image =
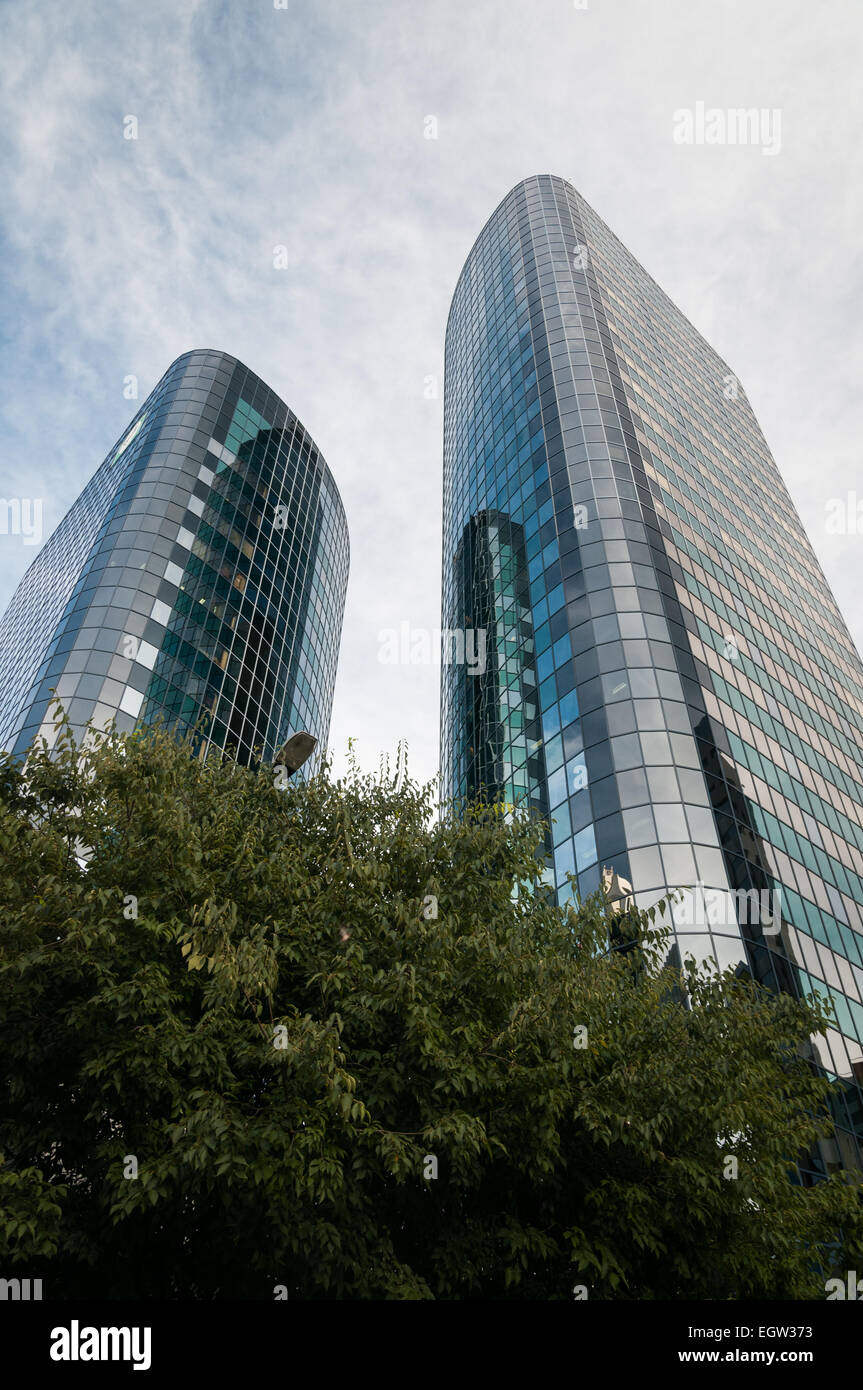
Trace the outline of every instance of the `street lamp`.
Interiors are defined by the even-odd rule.
[[[306,731],[300,731],[290,737],[279,751],[274,761],[275,765],[284,766],[290,778],[309,758],[317,745],[317,739]]]

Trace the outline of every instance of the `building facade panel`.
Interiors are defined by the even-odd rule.
[[[23,577],[0,626],[0,745],[21,755],[36,736],[55,737],[50,705],[55,691],[77,732],[114,722],[119,730],[159,720],[182,733],[199,726],[198,747],[234,748],[240,761],[272,757],[291,732],[306,728],[326,747],[349,564],[348,532],[341,499],[325,460],[299,420],[266,384],[235,359],[220,352],[194,351],[173,363]]]
[[[547,792],[555,889],[566,898],[572,873],[581,895],[594,891],[606,866],[631,882],[641,905],[651,905],[673,888],[685,891],[673,918],[679,951],[747,967],[769,987],[817,993],[832,1001],[838,1024],[816,1053],[820,1065],[845,1081],[845,1101],[837,1108],[848,1162],[861,1126],[859,1082],[863,1077],[863,667],[738,379],[569,183],[540,175],[514,188],[482,230],[458,282],[448,323],[445,392],[443,615],[450,629],[468,619],[454,559],[467,528],[483,515],[499,513],[523,540],[522,573],[512,582],[529,590],[529,612],[520,614],[511,660],[536,673],[533,688],[514,677],[502,686],[485,721],[497,729],[497,774],[478,755],[465,718],[473,677],[464,667],[444,667],[441,763],[446,794],[456,798],[484,792],[541,809],[536,777]],[[814,1176],[841,1156],[826,1151],[813,1159]],[[520,710],[519,737],[513,737],[512,709]]]

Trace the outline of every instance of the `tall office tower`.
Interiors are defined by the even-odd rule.
[[[671,889],[687,890],[674,913],[677,951],[746,967],[767,986],[829,997],[837,1026],[813,1045],[813,1059],[844,1083],[837,1111],[841,1142],[811,1157],[808,1180],[837,1164],[860,1162],[854,1136],[863,1130],[863,759],[863,667],[742,388],[735,376],[567,181],[543,175],[525,180],[509,193],[483,228],[458,280],[447,326],[445,386],[443,622],[450,629],[491,622],[497,637],[482,674],[457,665],[443,666],[441,751],[444,793],[456,799],[481,793],[541,809],[543,787],[550,815],[555,887],[563,899],[571,871],[583,896],[597,888],[604,867],[632,883],[639,905],[650,906]],[[504,560],[486,540],[482,564],[466,568],[467,539],[493,530]]]
[[[203,715],[206,731],[198,747],[232,748],[247,763],[257,748],[269,760],[291,733],[305,728],[326,747],[349,564],[349,541],[344,509],[330,471],[304,426],[266,385],[233,357],[215,351],[192,351],[173,363],[26,572],[0,625],[0,747],[21,755],[40,733],[52,741],[54,725],[49,708],[54,688],[79,735],[90,719],[99,728],[114,719],[120,731],[161,718],[169,727],[188,732]]]

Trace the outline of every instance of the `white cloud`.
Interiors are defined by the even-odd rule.
[[[127,423],[135,404],[123,398],[123,378],[137,375],[142,399],[176,355],[192,347],[218,346],[247,362],[297,411],[328,459],[345,501],[352,538],[352,569],[331,739],[340,757],[351,734],[366,765],[406,736],[416,774],[437,769],[438,668],[382,666],[377,659],[380,627],[439,627],[442,402],[423,399],[425,376],[443,373],[443,330],[456,277],[481,225],[513,184],[532,172],[568,176],[740,376],[858,643],[863,635],[862,536],[832,537],[824,532],[825,501],[860,484],[859,177],[857,162],[859,13],[853,0],[823,8],[796,0],[729,0],[721,6],[600,0],[579,11],[566,0],[351,4],[346,0],[290,0],[289,8],[97,0],[86,7],[20,6],[5,11],[8,76],[0,113],[9,153],[3,177],[8,323],[0,395],[4,419],[2,491],[44,496],[46,531],[52,529]],[[782,107],[782,154],[766,160],[757,149],[676,146],[671,113],[698,100],[721,107]],[[33,553],[6,536],[0,602],[4,604]],[[123,140],[123,117],[137,116],[139,140]],[[289,269],[272,269],[276,244],[288,246]],[[422,139],[427,115],[439,119],[439,139]]]

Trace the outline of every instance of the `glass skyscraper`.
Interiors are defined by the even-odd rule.
[[[551,817],[554,887],[563,901],[572,872],[582,896],[596,889],[607,867],[632,884],[639,905],[650,906],[673,889],[687,890],[674,912],[676,951],[745,967],[769,987],[816,994],[833,1001],[837,1026],[813,1044],[813,1060],[844,1083],[836,1114],[841,1140],[807,1159],[806,1181],[859,1158],[863,1061],[863,666],[737,377],[571,186],[560,178],[537,175],[515,186],[484,226],[458,279],[447,327],[445,385],[443,620],[445,629],[485,625],[490,633],[485,671],[443,666],[441,750],[444,794],[453,798],[493,796]]]
[[[234,358],[216,351],[192,351],[173,363],[26,572],[0,625],[0,747],[21,755],[39,734],[53,741],[52,689],[62,702],[79,736],[90,719],[99,729],[114,719],[120,731],[159,719],[181,733],[204,719],[197,747],[234,748],[239,761],[273,757],[290,734],[305,728],[326,747],[349,565],[348,533],[343,505],[327,464],[301,422],[261,380]]]

